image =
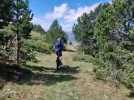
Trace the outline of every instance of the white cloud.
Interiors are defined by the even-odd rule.
[[[58,19],[60,23],[63,28],[63,30],[67,32],[71,32],[73,24],[76,22],[77,18],[81,16],[84,13],[89,13],[96,8],[99,4],[100,3],[97,3],[91,6],[87,6],[76,8],[78,9],[73,9],[68,6],[68,4],[64,3],[64,4],[59,5],[61,6],[55,6],[52,12],[45,13],[43,16],[35,16],[33,19],[33,23],[38,24],[39,24],[46,30],[48,30],[50,26],[55,19]]]
[[[98,2],[97,4],[95,4],[91,6],[89,6],[81,7],[75,10],[76,9],[69,9],[69,10],[66,15],[67,16],[64,16],[65,21],[70,22],[75,22],[79,16],[80,17],[83,13],[89,13],[95,9],[99,4]]]
[[[67,4],[63,4],[59,6],[55,6],[53,12],[51,12],[44,15],[46,16],[43,16],[47,19],[59,19],[63,17],[68,10],[69,9]]]

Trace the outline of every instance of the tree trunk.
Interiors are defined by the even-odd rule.
[[[20,62],[20,42],[19,29],[19,9],[18,4],[19,0],[17,0],[17,33],[16,31],[17,39],[17,63],[19,66]]]
[[[20,62],[20,54],[21,42],[20,44],[21,40],[19,34],[17,32],[17,63],[19,66]]]

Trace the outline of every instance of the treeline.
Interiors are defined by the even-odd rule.
[[[41,25],[35,25],[37,24],[33,25],[33,30],[32,31],[38,32],[45,36],[46,40],[46,42],[52,44],[53,46],[53,44],[59,36],[60,37],[65,41],[63,42],[67,43],[67,40],[68,38],[65,32],[64,30],[63,32],[63,30],[57,19],[55,19],[50,26],[51,27],[47,30],[49,31],[45,31],[42,27]]]
[[[6,62],[10,63],[21,64],[26,63],[26,61],[35,59],[35,50],[36,52],[40,52],[51,53],[48,51],[52,51],[52,46],[57,37],[61,36],[63,39],[67,40],[67,38],[64,31],[62,29],[57,20],[55,20],[52,24],[50,28],[47,32],[39,25],[34,25],[32,22],[33,14],[30,8],[29,7],[29,1],[27,0],[1,0],[0,7],[0,63]],[[33,38],[32,33],[34,33],[37,35],[41,34],[41,36],[37,38]]]
[[[73,30],[76,36],[76,39],[81,42],[81,50],[86,54],[92,55],[93,56],[98,67],[93,70],[97,73],[96,74],[97,78],[105,80],[115,80],[120,82],[124,84],[129,88],[134,89],[134,38],[134,1],[132,0],[113,0],[112,4],[107,3],[103,4],[101,4],[93,11],[88,14],[82,14],[84,15],[78,18],[77,24],[74,25]]]

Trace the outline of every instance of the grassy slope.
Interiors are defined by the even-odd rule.
[[[132,99],[127,97],[128,93],[128,91],[123,87],[119,88],[121,89],[115,88],[115,87],[112,83],[108,83],[100,81],[95,79],[94,74],[92,70],[94,66],[92,64],[83,62],[74,61],[72,60],[73,56],[78,55],[77,53],[73,52],[64,52],[63,57],[63,61],[66,66],[63,67],[61,71],[55,71],[55,55],[53,54],[49,55],[43,54],[38,54],[37,59],[38,57],[39,62],[38,63],[34,63],[30,62],[28,64],[31,68],[34,74],[31,78],[31,79],[25,82],[25,80],[22,85],[16,82],[8,82],[4,87],[2,91],[0,92],[2,96],[1,97],[7,98],[4,100],[130,100]]]
[[[90,63],[75,61],[73,61],[73,57],[76,55],[80,55],[75,52],[64,52],[63,55],[63,61],[66,66],[63,67],[61,71],[55,71],[55,65],[56,67],[55,60],[55,54],[48,55],[40,53],[36,56],[39,61],[38,63],[28,62],[28,66],[27,67],[34,73],[26,75],[26,79],[24,79],[20,82],[16,81],[7,81],[4,87],[0,92],[0,100],[130,100],[132,99],[127,97],[128,93],[128,90],[123,87],[120,88],[122,89],[117,89],[112,83],[108,83],[101,81],[95,79],[95,75],[92,71],[94,66]],[[35,39],[40,39],[41,35],[36,32],[32,32],[32,38]]]

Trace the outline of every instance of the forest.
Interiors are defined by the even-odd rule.
[[[94,97],[91,100],[131,100],[129,96],[134,95],[134,0],[114,0],[110,3],[103,3],[99,4],[96,8],[89,13],[85,13],[78,17],[77,22],[74,24],[72,29],[75,36],[77,45],[75,45],[72,43],[68,43],[68,37],[66,32],[62,28],[57,19],[55,19],[48,30],[46,31],[41,25],[35,24],[32,22],[34,15],[32,11],[29,6],[29,0],[1,0],[0,7],[0,71],[0,99],[5,100],[89,100],[90,96]],[[55,60],[53,45],[58,37],[62,37],[64,41],[65,45],[63,53],[63,61],[68,65],[62,66],[66,68],[61,69],[61,72],[55,72],[54,66]],[[106,83],[104,82],[109,82],[110,84],[114,83],[115,85],[112,89],[120,89],[122,85],[128,92],[130,90],[128,98],[119,92],[120,97],[118,99],[115,94],[111,94],[110,95],[111,91],[107,92],[106,89],[102,90],[98,90],[100,88]],[[4,88],[14,89],[15,93],[19,92],[20,97],[17,97],[17,94],[12,95],[12,93],[7,96],[1,96],[4,91]],[[53,95],[55,91],[59,91],[63,89],[62,93],[65,92],[60,98],[56,95],[62,95],[55,92],[58,94]],[[32,92],[31,87],[34,89],[39,88],[40,94],[35,90],[34,93]],[[97,84],[98,87],[88,86],[89,83]],[[38,98],[34,98],[31,94],[40,96]],[[94,93],[85,94],[85,91],[89,91]],[[45,95],[45,90],[50,88],[50,92],[49,90]],[[68,88],[69,88],[72,94],[70,97]],[[21,96],[23,89],[25,89],[22,98]],[[85,83],[85,87],[81,85],[81,84]],[[106,93],[108,98],[105,98],[105,94]],[[36,84],[40,83],[40,87]],[[51,88],[48,84],[52,84]],[[93,92],[89,90],[93,88]],[[31,91],[29,95],[27,91]],[[35,87],[31,84],[37,85]],[[95,77],[96,81],[93,81]],[[105,92],[102,95],[102,91]],[[11,87],[16,87],[15,89]],[[14,84],[9,83],[13,82]],[[22,91],[18,91],[22,89]],[[95,96],[95,92],[97,96]]]
[[[124,84],[129,88],[133,90],[134,82],[134,54],[134,1],[132,0],[113,0],[112,4],[107,3],[105,4],[100,4],[95,10],[88,14],[84,14],[79,18],[78,19],[78,23],[74,25],[73,29],[76,34],[76,36],[77,40],[81,42],[81,51],[85,53],[86,54],[93,56],[94,60],[92,61],[99,66],[95,68],[94,69],[94,73],[95,72],[98,79],[109,80],[115,80]]]

